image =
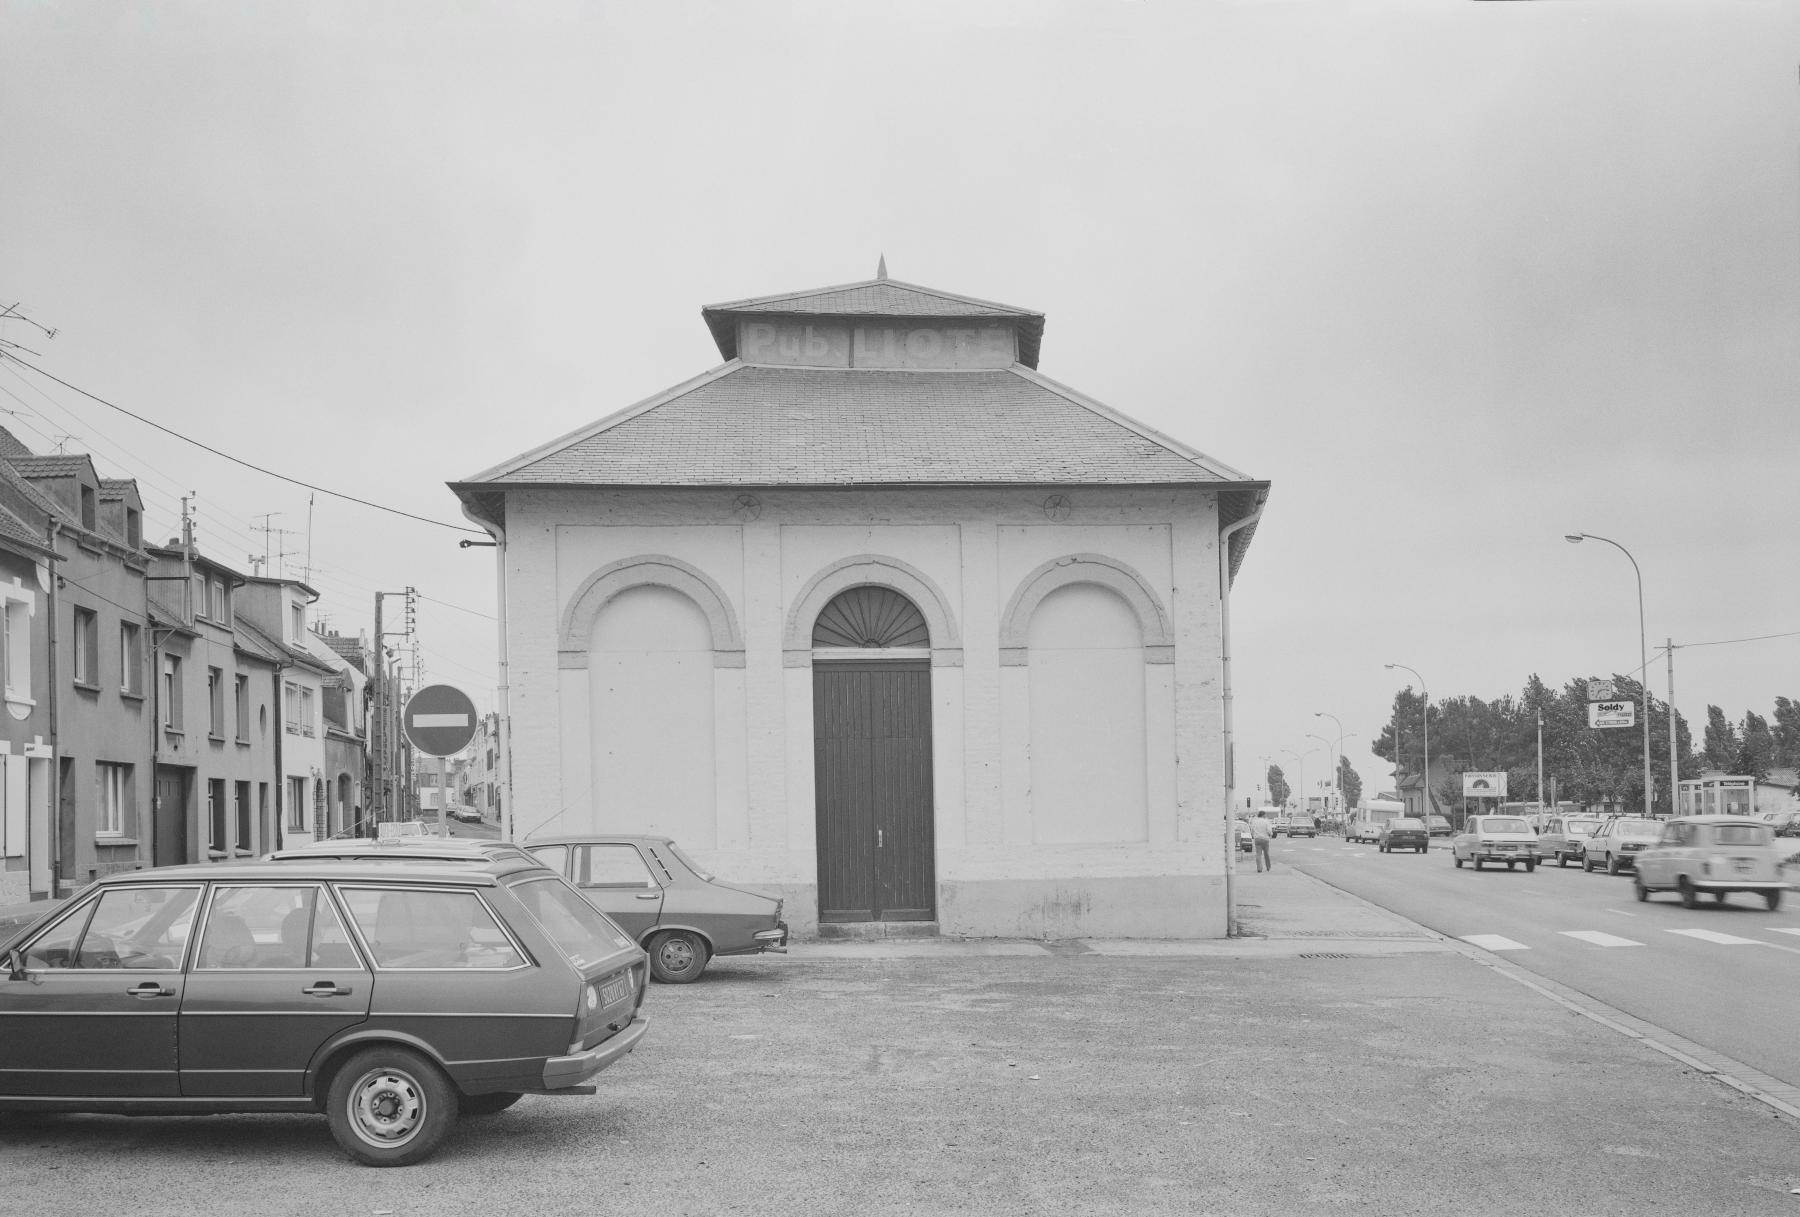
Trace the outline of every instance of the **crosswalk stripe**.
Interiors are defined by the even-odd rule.
[[[1603,947],[1628,947],[1643,946],[1644,944],[1630,939],[1598,931],[1559,931],[1562,935]]]
[[[1770,927],[1770,932],[1785,934],[1789,935],[1800,936],[1800,928],[1786,927]]]
[[[1531,949],[1524,944],[1500,935],[1479,934],[1475,935],[1462,936],[1462,940],[1483,949],[1491,951],[1526,950]]]
[[[1673,929],[1665,932],[1689,937],[1721,945],[1760,945],[1757,940],[1735,936],[1705,929]]]

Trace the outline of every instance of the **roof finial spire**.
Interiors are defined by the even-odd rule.
[[[883,252],[878,259],[878,265],[876,275],[876,280],[886,280],[888,276],[885,260],[885,256]]]

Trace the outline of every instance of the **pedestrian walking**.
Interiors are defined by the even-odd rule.
[[[1272,860],[1270,854],[1272,835],[1271,827],[1264,813],[1260,810],[1250,823],[1257,872],[1261,873],[1267,870],[1272,870]]]

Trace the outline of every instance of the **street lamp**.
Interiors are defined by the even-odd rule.
[[[1337,726],[1337,743],[1333,771],[1333,788],[1337,795],[1337,810],[1340,815],[1344,812],[1341,781],[1343,730],[1343,725],[1337,717],[1327,712],[1315,712],[1315,717],[1330,717]]]
[[[1587,539],[1597,540],[1613,546],[1626,556],[1632,565],[1637,579],[1638,611],[1640,626],[1640,666],[1638,673],[1640,688],[1640,715],[1643,725],[1643,744],[1644,818],[1650,818],[1652,810],[1651,752],[1647,692],[1647,643],[1644,625],[1644,606],[1641,570],[1630,552],[1618,542],[1595,534],[1574,533],[1565,535],[1565,540],[1572,544],[1578,544]],[[1671,789],[1672,810],[1675,791]],[[1670,748],[1674,749],[1675,741],[1671,737]]]
[[[1304,769],[1305,759],[1313,750],[1309,749],[1302,753],[1289,750],[1283,750],[1282,754],[1294,758],[1297,762],[1297,785],[1290,788],[1290,793],[1295,789],[1300,790],[1303,798],[1305,789],[1304,780]],[[1285,811],[1285,799],[1282,804]]]
[[[1422,794],[1422,816],[1429,816],[1433,805],[1429,783],[1430,778],[1429,763],[1429,696],[1425,680],[1417,670],[1407,665],[1394,663],[1388,663],[1383,666],[1389,670],[1399,669],[1408,671],[1420,681],[1423,704],[1423,771]],[[1398,768],[1399,745],[1398,734],[1395,735],[1396,763]]]

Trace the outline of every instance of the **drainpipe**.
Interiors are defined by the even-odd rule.
[[[1228,935],[1235,933],[1237,926],[1235,895],[1235,874],[1238,852],[1232,825],[1234,809],[1232,803],[1234,770],[1230,627],[1229,603],[1230,597],[1230,539],[1232,535],[1257,523],[1263,513],[1263,505],[1259,503],[1249,515],[1221,530],[1219,536],[1220,627],[1222,676],[1222,717],[1226,768],[1224,786],[1224,817],[1222,826],[1225,844]]]
[[[503,530],[493,529],[497,544],[498,626],[499,641],[498,656],[499,680],[496,692],[497,708],[497,782],[502,803],[499,819],[502,840],[515,840],[514,803],[511,781],[509,688],[510,678],[508,643],[508,605],[506,567],[506,538]]]
[[[57,592],[62,578],[53,562],[47,565],[50,572],[48,594],[48,641],[47,666],[48,686],[47,703],[52,759],[49,772],[50,832],[49,848],[51,872],[49,900],[60,898],[65,869],[61,811],[61,792],[60,703],[57,659],[59,598]],[[59,521],[53,516],[48,519],[49,548],[58,554]]]
[[[272,709],[276,712],[273,716],[272,733],[274,740],[275,806],[274,839],[271,849],[278,850],[284,847],[286,780],[284,765],[285,709],[282,673],[288,665],[277,659],[272,675],[274,699]]]

